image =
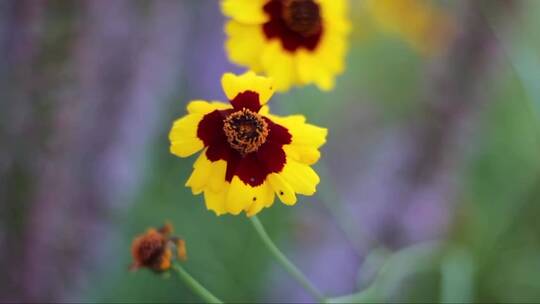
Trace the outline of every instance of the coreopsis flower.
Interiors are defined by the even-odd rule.
[[[182,239],[170,236],[173,230],[172,225],[167,223],[160,229],[151,228],[147,230],[147,232],[135,238],[132,244],[132,256],[134,260],[132,266],[131,264],[130,269],[135,270],[141,268],[147,268],[157,272],[167,271],[171,266],[171,262],[175,257],[173,254],[173,249],[176,249],[176,258],[184,262],[187,258],[185,243]]]
[[[277,90],[282,91],[287,90],[293,85],[316,84],[321,90],[329,90],[334,87],[335,77],[343,71],[350,23],[346,16],[347,5],[345,0],[223,0],[222,5],[222,10],[225,15],[231,18],[225,25],[225,32],[229,36],[225,46],[230,60],[259,73],[264,73],[274,79]]]
[[[378,27],[381,31],[399,36],[414,48],[424,53],[431,53],[445,46],[453,34],[454,30],[453,20],[449,14],[425,0],[365,0],[363,3],[368,13],[373,19]]]
[[[222,75],[222,87],[230,103],[200,101],[191,101],[187,107],[187,115],[175,121],[169,136],[171,144],[170,149],[172,153],[180,157],[187,157],[203,150],[194,164],[194,169],[186,184],[195,195],[203,193],[207,209],[214,211],[218,215],[229,213],[235,215],[245,211],[249,217],[273,204],[275,195],[285,204],[292,205],[297,201],[296,194],[313,195],[320,178],[311,167],[320,157],[319,147],[325,143],[327,130],[307,123],[302,115],[282,117],[270,114],[266,104],[274,92],[274,85],[270,79],[248,72],[240,76],[229,73]]]

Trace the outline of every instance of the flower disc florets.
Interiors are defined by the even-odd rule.
[[[245,108],[240,111],[235,112],[229,115],[224,121],[224,127],[223,127],[227,140],[232,147],[243,155],[253,152],[256,152],[261,145],[264,144],[268,135],[269,131],[268,125],[264,119],[258,114]]]

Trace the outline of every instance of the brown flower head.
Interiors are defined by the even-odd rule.
[[[130,268],[132,271],[141,268],[148,268],[154,271],[159,272],[166,271],[171,267],[171,263],[173,259],[173,249],[176,249],[178,259],[184,261],[187,259],[185,244],[183,240],[177,237],[172,237],[169,235],[173,232],[173,228],[171,224],[167,223],[160,229],[151,228],[145,233],[135,238],[132,244],[131,250],[134,261]]]

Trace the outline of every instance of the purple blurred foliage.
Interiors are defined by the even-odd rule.
[[[9,117],[9,124],[1,125],[2,150],[0,171],[2,208],[2,231],[11,231],[0,239],[3,249],[10,244],[21,244],[0,252],[1,267],[6,275],[1,281],[0,300],[58,301],[74,291],[89,269],[99,266],[108,242],[116,236],[111,228],[114,211],[124,209],[140,182],[148,145],[155,136],[168,99],[176,92],[181,73],[187,15],[184,1],[157,1],[149,2],[122,0],[102,1],[47,1],[13,0],[2,2],[0,15],[3,16],[0,35],[2,58],[7,58],[1,76],[3,106],[2,121]],[[16,189],[25,189],[18,193],[12,193]]]
[[[225,101],[225,96],[221,87],[221,77],[224,72],[233,72],[238,73],[246,70],[228,62],[223,47],[225,39],[225,35],[224,31],[216,31],[215,28],[222,28],[224,20],[219,8],[215,1],[197,1],[192,8],[194,16],[189,26],[190,32],[186,45],[186,55],[185,59],[186,69],[185,81],[189,89],[186,100],[200,99],[209,100],[216,100]]]

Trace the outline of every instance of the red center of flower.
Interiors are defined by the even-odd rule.
[[[282,16],[289,29],[305,37],[308,37],[313,35],[320,31],[321,25],[321,21],[319,7],[313,0],[285,0],[283,5]]]
[[[224,131],[228,141],[232,148],[236,149],[242,156],[252,152],[256,152],[261,145],[265,142],[269,132],[267,123],[260,115],[245,108],[241,110],[231,114],[224,120]]]
[[[313,0],[271,0],[264,6],[264,10],[270,18],[263,26],[263,31],[268,39],[276,38],[281,40],[282,46],[288,51],[293,52],[300,48],[304,48],[312,51],[317,47],[321,38],[323,30],[322,22],[319,5]]]
[[[227,166],[225,180],[231,182],[235,175],[245,183],[255,187],[261,185],[269,174],[281,172],[286,162],[286,156],[282,146],[291,143],[291,136],[287,129],[258,113],[261,107],[258,92],[246,91],[237,95],[231,102],[233,109],[223,110],[216,110],[204,116],[198,126],[197,135],[207,148],[206,155],[209,160],[213,162],[223,160],[227,162]]]

